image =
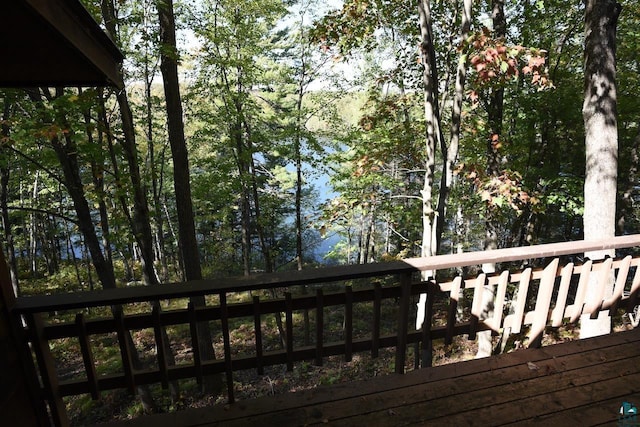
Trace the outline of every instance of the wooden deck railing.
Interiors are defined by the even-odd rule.
[[[491,330],[497,333],[507,328],[515,334],[528,328],[529,346],[539,346],[545,328],[561,326],[564,322],[576,322],[583,313],[597,316],[598,311],[623,309],[630,313],[638,305],[640,297],[640,256],[630,254],[640,245],[640,234],[596,242],[574,242],[404,260],[377,264],[344,266],[231,279],[207,280],[147,287],[134,287],[111,290],[18,298],[12,309],[12,316],[26,320],[22,339],[29,343],[35,355],[42,383],[42,391],[56,426],[68,424],[63,397],[87,393],[97,400],[101,391],[120,388],[133,391],[137,385],[158,383],[166,387],[170,381],[188,378],[202,379],[209,374],[225,374],[229,401],[234,402],[234,371],[254,368],[260,375],[266,366],[281,364],[291,370],[296,361],[309,360],[320,366],[326,356],[342,355],[349,361],[355,352],[370,352],[374,358],[382,348],[395,348],[395,371],[402,374],[406,368],[408,346],[414,342],[421,349],[423,366],[430,364],[433,339],[442,339],[449,345],[455,336],[466,335],[473,340],[479,331]],[[58,338],[77,341],[82,360],[81,375],[63,380],[57,370],[51,346]],[[193,356],[189,363],[169,367],[162,329],[179,325],[186,331]],[[152,329],[155,343],[155,363],[142,370],[133,369],[131,344],[125,337],[129,332]],[[196,324],[207,321],[220,335],[225,349],[216,361],[200,360]],[[118,372],[100,373],[97,367],[103,362],[95,358],[95,340],[106,334],[113,336],[122,360]],[[264,322],[267,317],[284,313],[284,348],[267,348]],[[238,321],[249,319],[254,327],[251,349],[238,349],[229,339]],[[311,314],[311,324],[315,332],[309,344],[294,336],[294,315],[304,311]],[[586,251],[618,249],[618,258],[599,261],[571,262],[571,255],[579,256]],[[427,292],[426,320],[420,331],[412,327],[415,296]],[[493,274],[479,273],[465,277],[454,273],[464,268],[476,268],[488,262],[505,267]],[[268,289],[284,289],[284,297],[265,299],[255,295],[246,301],[232,302],[240,292],[256,294]],[[340,335],[330,334],[330,320],[325,317],[328,307],[341,306]],[[482,295],[489,286],[495,294],[492,316],[485,319],[482,312]],[[185,303],[183,308],[167,308],[170,303],[196,296],[208,297],[208,306],[200,307]],[[354,336],[354,314],[371,327],[366,335]],[[601,289],[595,297],[588,299],[586,289],[594,275]],[[94,318],[87,313],[98,307],[107,308],[108,317]],[[421,281],[418,272],[437,271],[435,280]],[[613,294],[604,291],[613,276]],[[311,285],[315,293],[307,294],[298,291]],[[434,320],[436,311],[444,311],[440,323]],[[394,317],[394,326],[389,330],[389,315]],[[65,316],[74,319],[66,322],[56,320]]]

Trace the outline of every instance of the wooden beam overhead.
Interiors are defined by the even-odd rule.
[[[118,70],[123,58],[121,53],[110,38],[105,34],[89,13],[78,0],[1,0],[0,5],[0,64],[0,87],[71,86],[123,86]]]

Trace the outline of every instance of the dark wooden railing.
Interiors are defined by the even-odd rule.
[[[410,259],[385,263],[336,267],[229,279],[205,280],[148,287],[133,287],[111,290],[18,298],[10,310],[16,324],[25,320],[21,338],[33,349],[41,380],[41,390],[55,425],[68,425],[63,397],[87,393],[97,400],[101,391],[122,388],[133,392],[138,385],[158,383],[166,387],[171,381],[194,377],[199,383],[210,374],[225,374],[229,403],[234,401],[234,371],[253,369],[260,375],[266,366],[282,364],[292,371],[295,362],[305,360],[321,365],[326,356],[343,355],[348,362],[355,352],[369,352],[375,358],[381,348],[395,348],[395,371],[400,374],[406,370],[408,346],[414,343],[419,347],[423,366],[430,366],[432,341],[440,338],[448,345],[455,336],[466,335],[473,340],[479,331],[491,330],[496,334],[505,330],[517,333],[528,329],[529,346],[539,346],[545,328],[577,321],[583,313],[595,316],[602,310],[632,312],[639,302],[640,278],[638,271],[640,256],[633,255],[633,248],[640,246],[640,234],[595,242],[570,242],[491,251]],[[81,374],[69,379],[60,377],[51,344],[60,339],[77,341],[82,361]],[[169,366],[162,329],[182,325],[193,349],[190,363]],[[144,369],[133,369],[132,356],[136,350],[126,338],[131,331],[153,330],[155,364]],[[201,361],[196,324],[207,321],[221,336],[224,350],[217,360]],[[97,337],[109,335],[119,350],[121,361],[116,372],[100,373],[94,347]],[[274,349],[264,343],[275,339],[263,333],[265,318],[284,313],[284,347]],[[231,341],[230,336],[238,322],[250,320],[254,328],[252,346],[239,349]],[[294,314],[305,311],[311,315],[314,339],[307,343],[295,336]],[[420,331],[412,327],[415,295],[427,293],[426,321]],[[587,251],[618,250],[619,258],[580,262],[571,261]],[[341,335],[329,334],[327,308],[342,307]],[[463,276],[456,273],[463,269],[477,269],[485,263],[497,263],[501,271],[489,274],[481,272]],[[486,288],[494,291],[493,313],[488,319],[483,315],[482,298]],[[354,335],[354,314],[364,321],[371,326],[366,335]],[[186,303],[176,309],[177,302],[198,296],[205,296],[209,304],[202,307]],[[269,289],[284,289],[283,297],[265,299],[256,294]],[[586,290],[595,277],[601,287],[595,297],[588,298]],[[435,273],[435,278],[421,280],[420,272]],[[436,311],[444,311],[441,322],[434,321]],[[253,296],[230,303],[247,291]],[[104,318],[92,316],[101,307]],[[389,315],[395,319],[393,328],[389,329]],[[608,283],[612,285],[612,293],[606,291]],[[61,317],[73,320],[60,322]]]

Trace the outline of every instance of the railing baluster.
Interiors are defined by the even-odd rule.
[[[135,382],[132,358],[132,353],[133,349],[131,347],[129,334],[131,333],[126,328],[124,322],[124,316],[122,307],[116,307],[113,311],[119,345],[123,367],[123,370],[127,386],[127,389],[131,394],[135,394],[136,385]]]
[[[409,314],[410,309],[411,283],[411,273],[405,273],[400,275],[400,281],[401,293],[399,310],[398,314],[397,337],[397,341],[395,359],[395,372],[399,374],[404,374],[406,357],[407,341]]]
[[[152,315],[153,322],[158,364],[161,375],[161,383],[163,389],[167,389],[169,380],[168,375],[168,367],[166,354],[165,350],[166,346],[165,338],[163,332],[163,326],[161,320],[161,308],[159,302],[153,302]]]
[[[587,288],[589,285],[591,272],[593,264],[592,260],[588,260],[581,268],[581,271],[578,286],[574,303],[571,307],[572,309],[570,321],[571,323],[575,323],[582,313],[585,299],[587,292]],[[569,307],[567,307],[567,311],[569,311]]]
[[[225,368],[228,396],[228,403],[235,403],[233,379],[233,368],[231,354],[229,325],[228,318],[228,309],[227,305],[226,292],[221,292],[219,295],[221,314],[221,322],[224,347]]]
[[[256,363],[257,371],[258,375],[264,375],[263,347],[261,321],[260,301],[259,296],[253,296],[254,329],[255,333],[256,359]]]
[[[532,275],[532,268],[526,268],[521,275],[517,292],[517,299],[515,305],[515,310],[513,316],[513,320],[510,325],[512,333],[516,334],[521,332],[526,306],[529,287]]]
[[[41,373],[41,377],[45,392],[48,399],[52,418],[55,426],[60,427],[64,427],[69,425],[69,421],[64,402],[59,392],[59,386],[57,373],[54,360],[52,356],[48,341],[45,337],[44,328],[44,323],[40,313],[35,313],[29,316],[25,316],[30,324],[30,328],[33,332],[33,346]]]
[[[605,293],[610,288],[611,280],[613,276],[612,265],[613,259],[609,257],[599,266],[600,269],[597,281],[597,286],[595,294],[588,293],[588,299],[584,308],[584,314],[590,314],[590,319],[596,319],[602,306]]]
[[[350,362],[352,359],[353,326],[353,295],[351,286],[345,286],[345,304],[344,327],[345,355],[345,362]]]
[[[379,354],[380,337],[381,319],[381,310],[382,288],[380,283],[375,283],[374,288],[373,315],[372,340],[372,345],[371,354],[373,358],[377,358]]]
[[[574,264],[569,262],[562,270],[561,275],[561,280],[555,306],[552,315],[552,321],[551,323],[553,327],[561,327],[564,317],[565,307],[572,276]]]
[[[626,302],[626,313],[632,313],[637,305],[640,304],[640,267],[636,267],[634,278],[629,292],[628,298]]]
[[[315,362],[316,366],[323,366],[323,356],[324,334],[324,308],[323,293],[322,289],[317,289],[316,294],[316,349]]]
[[[499,331],[501,327],[502,319],[503,315],[506,292],[508,283],[510,279],[510,275],[509,271],[503,271],[499,276],[495,299],[493,317],[491,320],[491,326],[494,331]]]
[[[285,294],[286,314],[285,312],[286,330],[286,361],[287,371],[291,372],[293,369],[293,345],[294,347],[293,338],[293,311],[292,296],[290,292],[286,292]]]
[[[427,295],[425,315],[422,326],[422,342],[421,346],[422,354],[422,367],[428,367],[432,366],[433,358],[433,346],[431,338],[431,332],[433,316],[433,306],[435,295],[435,290],[436,284],[429,282],[427,285]],[[418,355],[416,355],[417,360]]]
[[[632,258],[630,255],[625,257],[619,266],[614,288],[612,296],[603,302],[602,309],[604,310],[609,309],[612,316],[615,315],[618,305],[623,294],[627,279],[631,263]]]
[[[460,292],[462,280],[462,276],[456,276],[453,280],[450,292],[448,312],[447,319],[447,326],[445,340],[445,345],[449,345],[452,344],[456,322],[457,322],[457,312],[460,295]]]
[[[554,260],[546,267],[540,280],[536,302],[534,319],[531,327],[529,343],[529,347],[536,348],[541,347],[543,333],[547,322],[548,313],[557,274],[559,259],[554,257]]]
[[[195,305],[191,301],[188,304],[188,313],[191,339],[192,343],[192,349],[194,364],[196,375],[196,380],[198,385],[202,385],[203,381],[203,377],[202,362],[200,354],[200,349],[197,326],[197,317]]]
[[[85,318],[83,313],[78,313],[76,316],[76,324],[79,342],[88,384],[92,399],[97,400],[99,399],[99,389],[94,359],[89,340],[86,328]]]
[[[471,313],[471,317],[470,321],[468,339],[473,341],[476,337],[477,328],[482,308],[482,297],[484,289],[486,282],[486,273],[481,273],[477,278],[475,282]]]

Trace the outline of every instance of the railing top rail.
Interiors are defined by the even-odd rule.
[[[635,235],[617,236],[609,239],[588,241],[587,240],[545,244],[501,249],[486,251],[469,252],[458,254],[438,255],[440,256],[407,259],[403,261],[413,266],[419,271],[432,270],[438,270],[456,267],[515,261],[538,258],[549,258],[582,253],[602,251],[640,246],[640,234]]]
[[[235,292],[333,282],[360,278],[407,273],[419,271],[427,271],[494,263],[577,254],[588,252],[627,248],[640,245],[640,234],[612,238],[606,240],[565,242],[522,247],[444,255],[422,258],[413,258],[397,261],[371,264],[338,266],[282,273],[262,274],[249,277],[237,277],[192,281],[183,283],[173,283],[150,287],[134,287],[51,295],[23,297],[17,299],[14,309],[17,313],[30,313],[114,305],[156,300],[183,298],[225,292]]]

